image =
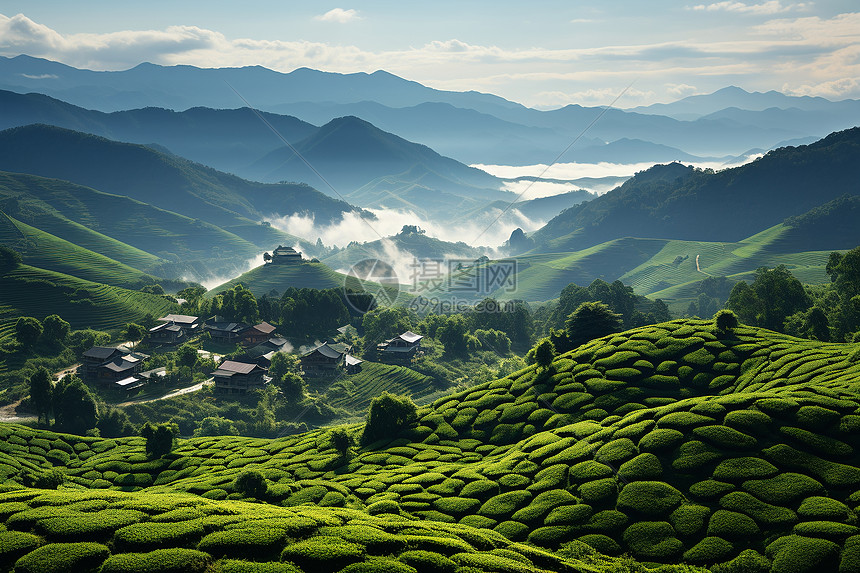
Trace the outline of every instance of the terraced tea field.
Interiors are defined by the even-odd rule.
[[[639,566],[618,555],[629,554],[641,562],[666,564],[660,571],[681,571],[676,564],[744,572],[858,571],[860,562],[860,345],[823,344],[745,327],[721,333],[711,321],[686,320],[649,326],[595,340],[557,358],[547,370],[530,367],[505,378],[449,395],[420,410],[418,422],[390,438],[358,448],[344,458],[330,446],[326,429],[277,440],[230,437],[187,439],[165,458],[148,459],[140,438],[110,440],[61,435],[10,425],[0,426],[0,477],[9,489],[52,467],[64,467],[71,482],[57,493],[24,488],[0,495],[0,516],[11,545],[5,566],[25,571],[63,555],[87,554],[86,563],[105,563],[106,570],[150,571],[162,556],[156,549],[183,550],[189,561],[232,567],[231,559],[269,563],[242,566],[259,571],[626,571]],[[267,534],[242,519],[244,494],[233,485],[240,471],[259,470],[269,485],[255,510],[271,524]],[[54,543],[94,543],[68,552]],[[418,552],[436,565],[418,565],[411,552]],[[444,541],[417,540],[419,530]],[[361,425],[346,428],[358,438]],[[305,529],[295,519],[309,517]]]
[[[432,393],[434,389],[431,379],[413,370],[401,366],[367,362],[361,364],[361,370],[355,374],[343,375],[334,381],[330,378],[320,379],[309,379],[309,385],[313,390],[316,384],[323,384],[327,387],[343,389],[334,394],[329,390],[330,405],[358,412],[365,410],[369,405],[371,400],[385,391],[400,395],[408,395],[415,401],[420,403],[422,398]]]
[[[11,318],[21,316],[34,316],[40,320],[51,314],[58,314],[76,329],[91,327],[102,330],[118,330],[130,322],[140,322],[148,312],[157,317],[176,310],[178,306],[163,297],[92,282],[56,272],[40,269],[26,265],[22,265],[0,277],[0,324]]]

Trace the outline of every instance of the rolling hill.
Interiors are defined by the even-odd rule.
[[[328,223],[355,209],[347,203],[329,197],[305,185],[295,184],[262,184],[245,180],[142,145],[115,142],[104,138],[50,126],[34,125],[0,131],[0,169],[60,179],[138,200],[154,206],[220,226],[255,243],[277,244],[289,238],[273,228],[260,229],[257,223],[264,217],[273,215],[312,214],[319,223]]]
[[[326,429],[276,440],[208,437],[185,440],[164,458],[147,459],[141,438],[104,439],[72,436],[4,424],[0,466],[8,493],[0,494],[4,531],[6,567],[85,556],[112,571],[133,562],[141,568],[162,559],[198,559],[200,572],[213,561],[222,567],[280,569],[248,562],[290,561],[293,571],[411,571],[397,565],[419,556],[448,572],[467,565],[478,571],[614,571],[639,565],[610,556],[625,553],[650,564],[700,566],[728,565],[729,570],[750,572],[853,571],[859,566],[856,489],[860,486],[860,410],[855,381],[860,371],[857,344],[824,344],[742,326],[721,332],[712,321],[685,320],[647,326],[595,340],[556,358],[547,370],[531,366],[507,377],[445,396],[419,411],[414,423],[377,442],[358,446],[345,459],[330,446]],[[245,469],[259,470],[267,480],[267,492],[258,494],[255,525],[233,480]],[[64,467],[73,488],[48,492],[19,485],[51,467]],[[345,429],[356,436],[362,429],[354,425]]]
[[[564,211],[533,234],[539,252],[578,250],[616,238],[630,236],[707,241],[738,241],[778,223],[788,217],[800,215],[817,206],[845,194],[857,194],[856,181],[860,179],[860,164],[856,160],[860,151],[860,127],[832,134],[816,143],[804,146],[780,148],[749,164],[715,173],[697,170],[677,164],[656,166],[637,175],[619,187],[592,201]]]
[[[323,263],[303,262],[299,264],[262,264],[223,284],[211,289],[210,294],[217,294],[240,284],[257,296],[261,296],[275,290],[282,294],[288,287],[318,289],[341,288],[345,284],[346,276],[333,270]]]
[[[315,133],[295,145],[295,149],[340,193],[348,196],[356,189],[379,177],[406,172],[416,166],[443,179],[449,187],[440,185],[440,190],[451,192],[456,187],[478,188],[486,191],[499,188],[499,180],[487,173],[442,156],[425,146],[411,142],[381,130],[359,118],[348,116],[335,119],[323,126]],[[308,182],[329,193],[330,191],[313,171],[288,148],[275,150],[249,167],[246,172],[263,181],[291,180]]]
[[[215,109],[196,107],[179,112],[161,108],[147,108],[107,113],[86,109],[37,93],[20,94],[0,89],[0,129],[36,124],[45,124],[100,136],[117,141],[142,144],[158,144],[183,157],[231,173],[249,164],[283,144],[251,109]],[[319,128],[293,117],[262,112],[264,119],[289,141],[294,142],[303,139]]]

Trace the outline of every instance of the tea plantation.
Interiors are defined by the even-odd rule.
[[[7,492],[0,494],[0,570],[29,571],[461,571],[638,571],[645,566],[663,571],[767,572],[860,571],[860,345],[822,344],[743,326],[721,333],[712,321],[684,320],[645,327],[598,339],[556,358],[548,369],[530,367],[505,378],[443,397],[420,411],[417,423],[386,440],[338,454],[325,429],[277,440],[232,437],[187,439],[162,459],[147,459],[142,438],[104,439],[59,434],[0,424],[0,477]],[[268,487],[257,499],[248,499],[233,484],[246,469],[259,471]],[[62,468],[68,480],[57,492],[27,487],[53,468]],[[362,427],[346,428],[358,439]]]

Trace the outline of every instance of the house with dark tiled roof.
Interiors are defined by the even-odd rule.
[[[206,321],[204,328],[205,331],[210,333],[213,341],[236,343],[241,341],[243,333],[248,329],[248,325],[242,322],[228,321],[220,317],[216,316]]]
[[[263,388],[267,380],[265,376],[267,369],[253,363],[225,360],[212,375],[214,380],[216,392],[227,394],[245,394],[251,390]]]
[[[275,335],[275,327],[265,321],[245,329],[241,335],[244,344],[253,345],[259,344],[264,342]]]
[[[187,315],[169,314],[156,320],[156,321],[179,327],[187,337],[192,337],[200,334],[203,330],[203,322],[200,317]]]
[[[142,369],[143,360],[150,357],[146,354],[131,352],[122,348],[95,346],[83,353],[82,358],[81,374],[85,381],[98,384],[104,387],[117,387],[124,388],[140,380],[131,381]],[[117,385],[120,381],[125,383]]]
[[[353,350],[351,346],[345,343],[330,343],[326,342],[303,354],[300,360],[304,371],[309,375],[334,374],[339,368],[344,368],[349,372],[354,372],[360,369],[360,365],[363,361],[349,354]]]
[[[377,355],[380,360],[384,362],[410,362],[421,350],[421,341],[424,336],[408,331],[407,331],[397,336],[382,342],[377,345]]]
[[[171,322],[162,322],[162,323],[148,330],[147,337],[151,344],[172,345],[182,343],[186,338],[185,330],[180,326]]]

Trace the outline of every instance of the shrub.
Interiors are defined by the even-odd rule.
[[[263,497],[266,493],[268,486],[266,480],[260,472],[255,470],[244,470],[236,477],[233,483],[233,489],[246,497],[259,498]]]
[[[651,478],[658,478],[663,474],[662,466],[657,456],[651,453],[643,453],[624,463],[620,467],[618,473],[619,478],[630,480],[643,480]]]
[[[735,410],[725,415],[723,423],[727,426],[740,430],[758,432],[765,430],[772,420],[767,414],[756,410]]]
[[[744,481],[742,488],[751,493],[760,499],[768,503],[785,506],[795,501],[824,491],[824,487],[817,481],[803,474],[787,472],[768,479]]]
[[[847,539],[845,542],[842,550],[839,568],[839,573],[848,573],[860,570],[860,536],[854,536]]]
[[[198,545],[196,549],[218,556],[226,555],[232,557],[257,557],[268,554],[280,547],[288,533],[282,528],[270,528],[263,523],[240,528],[216,531],[205,536]]]
[[[756,551],[751,549],[746,549],[731,561],[712,567],[712,573],[769,573],[771,566],[770,560]]]
[[[684,560],[695,564],[717,563],[729,557],[733,552],[733,544],[720,537],[713,536],[709,536],[704,538],[683,554]]]
[[[562,543],[570,539],[571,534],[574,528],[570,526],[545,526],[533,530],[529,533],[527,538],[528,542],[541,547],[552,548],[556,548]]]
[[[779,538],[767,547],[767,553],[773,557],[771,573],[795,573],[834,570],[838,563],[837,558],[839,551],[839,547],[836,543],[821,539],[809,538],[796,535],[788,535]]]
[[[853,513],[847,505],[831,498],[815,496],[805,498],[796,513],[801,517],[808,520],[813,520],[820,519],[834,521],[846,521],[853,517]]]
[[[576,464],[570,467],[569,474],[569,478],[571,482],[583,482],[612,476],[614,471],[607,465],[594,460],[588,460]]]
[[[290,563],[271,562],[254,562],[238,560],[223,560],[218,563],[219,573],[302,573]]]
[[[675,536],[675,532],[669,523],[661,521],[657,522],[643,521],[634,523],[624,531],[623,538],[624,542],[634,556],[651,560],[667,560],[678,556],[683,550],[683,544]]]
[[[531,529],[526,525],[516,521],[507,520],[500,523],[493,530],[513,541],[517,541],[524,540]]]
[[[78,573],[98,568],[101,564],[110,554],[107,547],[97,543],[86,542],[82,543],[52,543],[38,548],[20,558],[15,565],[15,573]]]
[[[340,570],[340,573],[416,573],[416,569],[400,561],[387,557],[370,557],[365,561],[354,563],[347,566]]]
[[[177,424],[172,422],[168,423],[162,423],[155,425],[147,421],[141,429],[141,436],[145,438],[146,442],[145,448],[148,455],[155,457],[162,457],[171,451],[174,445],[175,440],[179,433],[179,429]]]
[[[744,514],[732,511],[724,510],[717,510],[711,517],[708,527],[707,534],[710,536],[718,536],[730,539],[736,539],[741,540],[753,538],[760,533],[759,527],[752,518]]]
[[[595,455],[595,459],[602,462],[615,464],[631,458],[636,455],[638,451],[634,443],[628,438],[620,438],[611,441],[600,447]]]
[[[209,554],[191,549],[176,548],[154,550],[148,553],[126,553],[110,556],[103,565],[100,573],[203,573],[208,568],[211,558]]]
[[[553,489],[539,494],[533,499],[529,505],[517,511],[513,514],[512,519],[528,524],[536,522],[542,522],[544,517],[555,507],[576,502],[574,496],[567,491],[562,489]]]
[[[606,478],[588,482],[579,486],[579,492],[584,502],[591,504],[599,503],[617,495],[618,487],[616,480],[613,478]]]
[[[760,523],[777,526],[782,525],[792,524],[797,522],[797,516],[792,510],[782,507],[768,504],[759,500],[746,492],[733,492],[722,497],[719,504],[726,509],[742,512],[750,516]]]
[[[726,309],[721,309],[713,317],[717,329],[722,332],[727,332],[734,329],[738,326],[738,319],[736,314],[732,310]]]
[[[667,514],[680,504],[683,498],[681,492],[665,482],[653,481],[630,482],[623,487],[618,497],[618,508],[623,511],[632,511],[643,515],[656,516]]]
[[[676,429],[660,428],[651,431],[640,439],[638,446],[641,451],[654,452],[659,452],[672,449],[684,440],[684,434]]]
[[[799,425],[815,430],[820,430],[825,429],[830,426],[839,423],[840,416],[839,413],[833,410],[814,405],[801,406],[796,413],[796,419]]]
[[[606,533],[613,532],[622,528],[627,524],[628,518],[624,513],[614,510],[604,510],[593,515],[586,523],[583,527],[595,532],[602,532]]]
[[[127,551],[150,549],[171,545],[183,545],[203,535],[204,531],[201,520],[189,520],[172,523],[162,523],[154,522],[133,524],[116,530],[113,540],[117,547]]]
[[[724,425],[712,425],[708,426],[698,427],[693,429],[693,434],[697,437],[718,447],[730,449],[749,449],[754,448],[757,444],[757,440],[749,435]]]
[[[796,524],[793,530],[795,534],[811,537],[820,537],[832,539],[841,540],[853,535],[860,533],[860,528],[852,525],[830,521],[807,521]]]
[[[382,500],[377,502],[373,503],[368,506],[367,510],[370,515],[391,514],[400,514],[400,507],[397,501],[391,500]]]
[[[423,573],[453,573],[458,567],[455,562],[441,554],[428,551],[407,551],[400,554],[397,559]]]
[[[395,436],[401,430],[413,423],[417,418],[417,408],[412,400],[407,396],[397,396],[384,392],[379,396],[374,398],[371,402],[362,438],[363,443],[371,443],[378,440]]]
[[[345,541],[339,537],[327,536],[315,536],[285,547],[281,554],[281,561],[291,561],[304,570],[326,572],[339,570],[351,563],[359,561],[364,557],[365,548],[357,544]]]
[[[682,535],[691,535],[703,529],[711,513],[710,508],[701,505],[686,503],[678,507],[670,516],[670,522],[678,533]]]
[[[763,478],[772,476],[778,473],[778,469],[768,462],[760,458],[754,457],[742,457],[740,458],[732,458],[724,460],[718,464],[713,473],[713,478],[717,480],[732,481],[739,481],[754,478]]]
[[[532,496],[531,492],[521,490],[508,492],[492,497],[484,503],[478,511],[478,514],[493,518],[499,518],[511,516],[515,511],[523,506],[531,500]],[[464,487],[464,496],[466,495]]]
[[[544,520],[544,525],[577,525],[585,522],[591,515],[593,511],[590,505],[581,503],[574,505],[565,505],[552,509]]]
[[[73,539],[88,540],[105,533],[112,532],[118,528],[128,526],[141,520],[145,514],[136,510],[108,509],[97,512],[88,513],[78,512],[47,518],[40,520],[37,526],[39,530],[52,537],[68,541]]]
[[[590,546],[599,552],[608,555],[617,555],[621,553],[622,549],[620,545],[612,538],[602,534],[587,534],[578,538],[578,540]]]
[[[340,526],[319,528],[318,533],[322,535],[330,535],[365,547],[368,553],[377,554],[386,554],[395,553],[403,549],[406,541],[401,537],[369,525],[353,524],[348,524]]]
[[[0,569],[8,569],[18,558],[27,553],[40,546],[43,542],[41,538],[30,533],[14,531],[0,531]]]

